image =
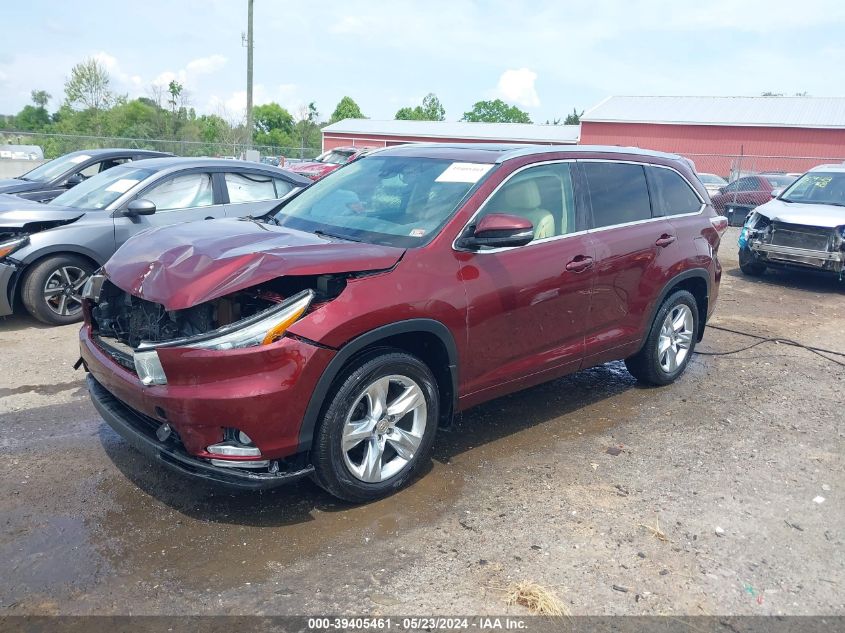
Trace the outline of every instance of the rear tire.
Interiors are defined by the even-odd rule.
[[[642,349],[624,361],[630,373],[641,382],[646,384],[660,386],[672,383],[684,372],[694,351],[698,329],[698,307],[695,297],[687,290],[678,290],[670,295],[663,303],[656,314]]]
[[[747,246],[739,249],[738,255],[740,268],[743,273],[749,276],[758,277],[764,274],[766,270],[766,264],[759,261],[752,251]]]
[[[75,254],[61,254],[45,258],[29,268],[26,272],[22,282],[21,295],[24,305],[29,313],[38,320],[49,325],[64,325],[82,321],[82,300],[81,293],[85,282],[96,267],[88,260]]]
[[[384,349],[367,356],[337,377],[315,435],[312,458],[317,483],[332,495],[350,502],[367,502],[392,494],[407,484],[422,465],[429,459],[439,418],[439,394],[436,380],[427,365],[412,355],[396,350]]]

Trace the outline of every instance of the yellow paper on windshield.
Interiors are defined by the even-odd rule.
[[[464,163],[453,163],[441,173],[435,180],[437,182],[475,183],[494,166],[490,164]]]
[[[105,190],[111,192],[124,193],[140,181],[136,179],[121,179],[116,181],[107,187]]]
[[[76,164],[80,163],[89,159],[90,159],[90,155],[81,155],[71,158],[70,161],[71,163]]]

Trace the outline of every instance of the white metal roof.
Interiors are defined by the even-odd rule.
[[[549,143],[572,144],[577,143],[581,127],[577,125],[547,125],[512,123],[491,123],[435,121],[387,120],[359,119],[346,119],[327,126],[321,130],[325,133],[435,138],[451,138],[471,140],[493,140],[532,143]]]
[[[581,117],[581,122],[608,122],[673,124],[785,127],[843,129],[845,125],[845,97],[695,97],[673,96],[611,96],[592,108]]]

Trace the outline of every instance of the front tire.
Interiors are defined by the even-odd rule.
[[[740,268],[743,273],[749,276],[758,277],[764,274],[766,270],[766,264],[759,261],[752,251],[747,247],[740,248],[738,255]]]
[[[694,351],[698,329],[698,306],[695,298],[689,291],[679,290],[670,295],[663,303],[655,316],[644,345],[638,353],[624,361],[630,373],[641,382],[652,385],[660,386],[672,383],[684,372]]]
[[[32,266],[26,273],[22,283],[21,294],[22,300],[28,312],[39,321],[51,325],[66,325],[82,320],[82,289],[86,281],[94,271],[94,267],[90,261],[80,256],[71,254],[61,254],[46,258]]]
[[[392,494],[408,483],[420,466],[428,460],[432,447],[439,417],[439,395],[436,381],[429,367],[419,359],[407,353],[386,349],[367,356],[338,377],[315,436],[313,458],[316,482],[335,497],[352,502],[367,502]]]

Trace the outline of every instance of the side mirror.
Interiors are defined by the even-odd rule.
[[[773,199],[778,197],[783,193],[783,189],[778,188],[771,191],[771,196]]]
[[[85,178],[81,174],[77,173],[72,175],[67,179],[65,183],[67,188],[71,188],[76,186],[84,182]]]
[[[530,221],[522,217],[514,215],[496,213],[485,216],[475,227],[471,235],[464,237],[458,244],[464,248],[475,249],[482,247],[500,248],[524,246],[534,240],[534,227]]]
[[[123,213],[124,216],[132,217],[153,215],[156,211],[156,206],[152,201],[145,199],[137,199],[130,202],[129,203]]]

